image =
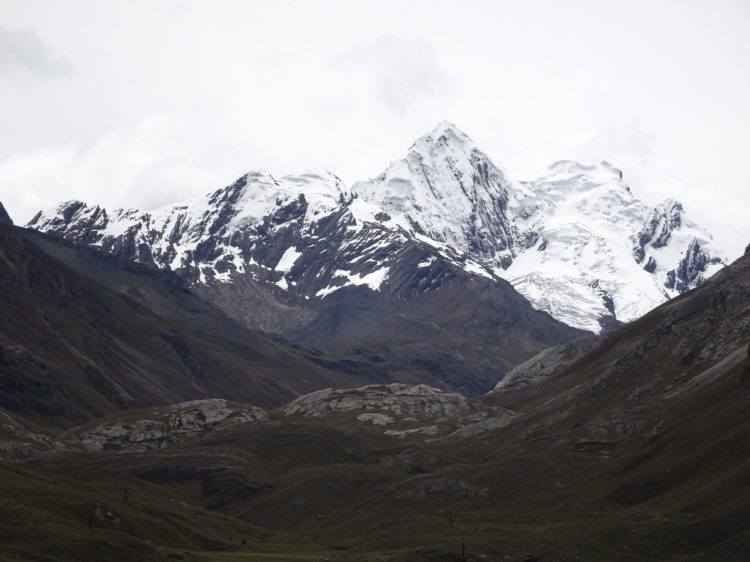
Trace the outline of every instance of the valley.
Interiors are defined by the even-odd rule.
[[[16,226],[0,205],[0,560],[371,561],[392,562],[634,560],[746,560],[750,545],[750,252],[729,264],[704,230],[688,219],[676,200],[651,209],[633,197],[620,171],[605,162],[595,167],[560,161],[531,183],[511,180],[455,126],[445,122],[421,138],[379,177],[347,187],[333,173],[311,172],[279,178],[256,171],[202,198],[146,212],[68,202],[38,214],[26,227]]]
[[[562,354],[557,372],[529,378],[526,386],[505,392],[502,387],[481,398],[466,398],[457,393],[424,386],[392,383],[313,392],[277,409],[260,409],[216,399],[117,413],[62,432],[41,431],[7,412],[1,449],[8,460],[2,462],[3,533],[4,559],[93,560],[114,556],[119,560],[463,560],[503,560],[742,560],[750,545],[747,476],[750,376],[747,333],[750,328],[750,254],[697,289],[601,339]],[[514,378],[539,365],[533,360],[516,368]]]

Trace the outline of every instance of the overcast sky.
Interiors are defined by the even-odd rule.
[[[247,170],[261,167],[278,176],[308,167],[326,167],[349,183],[375,175],[404,153],[413,140],[445,118],[457,124],[501,167],[517,178],[531,177],[559,158],[594,162],[607,159],[622,169],[635,194],[651,204],[671,195],[683,201],[689,215],[709,229],[731,258],[740,254],[750,238],[750,0],[574,1],[383,1],[142,1],[0,0],[0,198],[17,222],[26,222],[37,210],[74,197],[108,206],[151,207],[197,195],[227,184]]]

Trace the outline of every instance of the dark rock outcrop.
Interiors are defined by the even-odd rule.
[[[685,254],[680,261],[677,268],[667,272],[667,277],[665,285],[668,289],[674,289],[681,293],[701,284],[704,280],[704,273],[709,265],[719,263],[719,259],[711,256],[702,246],[700,242],[694,239],[690,244]]]
[[[13,222],[11,218],[4,207],[0,201],[0,223],[10,226],[12,226]]]
[[[674,229],[680,228],[684,211],[681,203],[673,200],[668,200],[663,203],[654,207],[636,238],[632,253],[639,264],[645,258],[645,247],[650,244],[654,248],[661,248],[667,245]]]

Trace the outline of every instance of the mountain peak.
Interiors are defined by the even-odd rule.
[[[510,264],[513,232],[507,215],[508,183],[504,174],[474,143],[464,132],[448,121],[442,121],[433,129],[415,141],[404,158],[394,162],[378,177],[352,185],[352,192],[362,206],[363,202],[384,212],[405,231],[426,236],[439,243],[447,244],[462,252],[474,252],[498,266],[506,266]]]
[[[409,149],[422,151],[425,149],[430,150],[431,148],[447,144],[454,145],[462,145],[468,147],[469,149],[474,148],[474,143],[470,137],[454,124],[446,120],[442,120],[438,125],[417,139]]]
[[[268,171],[263,168],[258,168],[256,169],[248,170],[238,181],[242,180],[243,178],[248,182],[262,182],[272,184],[276,184],[276,179]]]
[[[444,119],[438,123],[438,124],[430,133],[436,136],[444,134],[449,134],[457,136],[468,139],[469,138],[458,126],[453,123]]]
[[[13,222],[9,215],[4,207],[0,201],[0,223],[2,223],[11,226],[13,225]]]

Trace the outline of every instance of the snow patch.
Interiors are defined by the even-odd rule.
[[[289,247],[281,257],[275,268],[276,271],[283,272],[285,273],[291,271],[298,258],[303,254],[296,249],[297,248],[293,247]]]
[[[355,274],[342,270],[338,270],[334,272],[332,279],[344,277],[346,280],[342,285],[325,287],[316,292],[316,297],[322,298],[346,286],[367,286],[374,291],[378,291],[387,278],[389,271],[389,267],[383,267],[368,274]]]

